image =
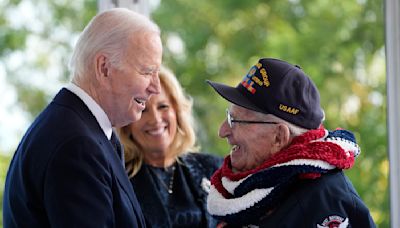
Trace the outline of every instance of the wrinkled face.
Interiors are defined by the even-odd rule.
[[[152,96],[147,103],[140,120],[131,124],[131,132],[135,141],[139,144],[144,153],[145,157],[149,157],[145,154],[156,153],[164,157],[168,156],[169,149],[175,137],[177,129],[177,118],[175,109],[169,97],[163,87],[160,94]]]
[[[255,168],[261,164],[266,160],[274,153],[279,151],[275,142],[276,124],[250,124],[234,122],[231,129],[226,119],[222,124],[219,130],[219,136],[222,138],[226,138],[228,143],[232,146],[230,153],[232,166],[235,171],[246,171]],[[260,115],[253,111],[233,104],[229,111],[233,119],[239,120],[258,121],[272,121],[265,118],[260,120]]]
[[[162,53],[162,45],[159,35],[153,32],[144,32],[140,33],[135,33],[131,39],[127,52],[121,67],[116,67],[111,64],[107,65],[108,67],[109,80],[107,86],[106,92],[102,94],[102,103],[105,107],[106,112],[113,126],[120,127],[140,119],[142,112],[145,108],[146,103],[152,94],[158,94],[160,91],[160,83],[158,73],[161,65]]]

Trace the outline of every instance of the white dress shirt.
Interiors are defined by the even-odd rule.
[[[95,117],[100,126],[108,139],[109,141],[111,138],[112,130],[112,126],[110,121],[108,117],[104,111],[96,102],[93,98],[82,89],[76,85],[72,83],[69,83],[65,88],[77,95],[84,103],[89,109]]]

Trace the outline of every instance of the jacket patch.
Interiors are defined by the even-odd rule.
[[[205,192],[209,193],[210,191],[211,184],[210,180],[205,177],[203,177],[201,183],[201,187]]]
[[[321,225],[319,224],[317,224],[317,228],[347,228],[349,224],[349,219],[347,218],[343,218],[340,216],[336,215],[332,215],[324,219]]]

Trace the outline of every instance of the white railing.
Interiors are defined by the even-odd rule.
[[[389,158],[390,170],[390,194],[391,228],[400,228],[400,145],[400,124],[399,120],[400,114],[400,0],[385,0],[385,18],[386,52],[387,91],[387,117],[388,139]]]

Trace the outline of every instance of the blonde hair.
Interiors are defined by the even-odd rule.
[[[192,99],[188,96],[186,96],[180,84],[173,73],[167,68],[162,66],[159,74],[161,85],[170,99],[173,107],[176,113],[177,121],[177,132],[170,148],[170,153],[177,158],[178,156],[188,152],[195,152],[199,149],[195,145],[195,139],[194,122],[192,114]],[[117,131],[124,146],[125,158],[125,164],[129,177],[132,177],[137,174],[143,163],[144,157],[143,152],[138,143],[134,140],[130,125],[128,125],[121,128],[118,128]]]

